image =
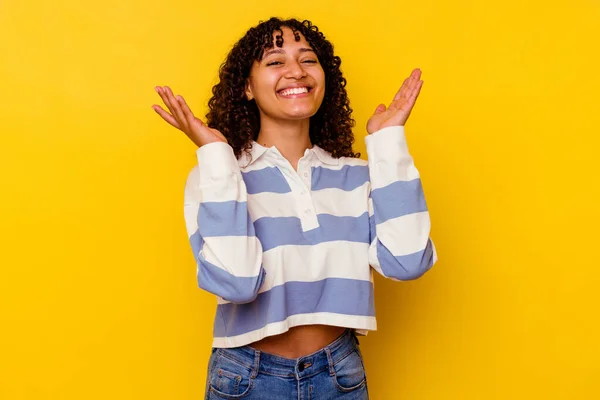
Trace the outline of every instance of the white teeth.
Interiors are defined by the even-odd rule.
[[[308,88],[304,87],[300,87],[298,88],[294,88],[286,89],[281,92],[280,91],[280,95],[285,96],[291,95],[304,93],[308,93]]]

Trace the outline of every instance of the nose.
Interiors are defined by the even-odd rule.
[[[288,63],[288,70],[286,76],[286,77],[296,79],[300,79],[306,76],[306,72],[303,67],[300,63],[296,61],[291,61],[293,62]]]

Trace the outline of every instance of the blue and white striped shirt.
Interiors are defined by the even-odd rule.
[[[254,141],[250,156],[244,152],[238,160],[227,143],[208,143],[197,150],[198,163],[189,174],[185,190],[184,213],[189,238],[197,264],[198,286],[218,296],[218,302],[213,331],[213,347],[239,347],[287,331],[290,327],[309,324],[323,324],[354,328],[360,335],[376,329],[373,284],[373,270],[393,280],[412,280],[424,274],[437,260],[436,250],[430,238],[430,220],[418,171],[408,150],[403,126],[385,128],[366,137],[368,162],[357,158],[334,158],[326,151],[316,146],[306,150],[295,171],[275,147],[265,148]]]

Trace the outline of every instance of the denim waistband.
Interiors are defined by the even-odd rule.
[[[234,348],[219,348],[214,350],[219,354],[247,367],[252,371],[252,376],[256,377],[258,373],[262,373],[284,377],[295,377],[298,379],[315,375],[326,369],[333,371],[333,365],[345,357],[357,348],[358,342],[354,330],[347,329],[343,334],[330,344],[319,350],[311,354],[294,359],[286,358],[273,354],[260,351],[249,346],[245,346]]]

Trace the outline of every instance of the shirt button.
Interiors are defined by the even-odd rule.
[[[306,214],[310,214],[311,212],[311,210],[310,209],[306,209],[305,212]]]
[[[304,195],[307,193],[305,191],[301,191],[300,194],[300,195]]]
[[[306,178],[308,178],[308,172],[304,172],[303,176]]]

